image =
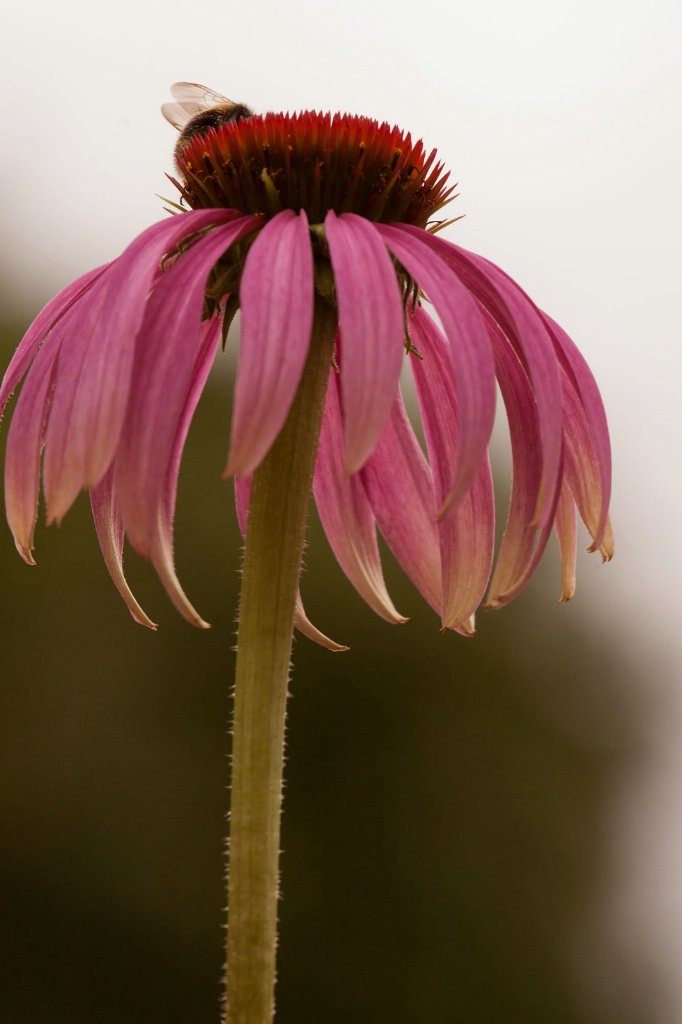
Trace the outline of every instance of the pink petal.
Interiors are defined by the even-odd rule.
[[[394,399],[391,413],[372,455],[361,471],[361,477],[382,534],[398,562],[428,603],[440,615],[442,606],[441,571],[435,500],[431,472],[417,441],[398,391]]]
[[[492,318],[488,316],[488,326],[495,356],[497,377],[506,409],[509,426],[513,461],[512,486],[508,517],[486,603],[487,607],[496,608],[506,604],[521,591],[535,571],[548,540],[559,495],[561,477],[557,483],[551,508],[552,519],[539,528],[536,520],[537,498],[543,471],[543,456],[539,439],[538,411],[533,399],[533,388],[517,352]]]
[[[465,637],[469,638],[475,636],[475,617],[473,614],[470,618],[456,627],[456,632]]]
[[[183,409],[180,418],[165,483],[164,506],[163,518],[171,524],[174,518],[178,479],[182,454],[188,433],[196,408],[209,376],[222,335],[222,322],[220,316],[214,316],[209,320],[204,322],[200,329],[195,356]]]
[[[240,355],[235,389],[230,452],[226,475],[248,475],[257,467],[281,430],[293,402],[303,371],[310,343],[314,304],[312,251],[306,214],[285,210],[267,222],[249,250],[240,285],[241,325]]]
[[[157,532],[151,546],[151,559],[164,586],[178,611],[192,624],[201,628],[208,628],[209,624],[200,617],[187,598],[180,584],[174,567],[173,546],[173,525],[178,479],[182,454],[188,431],[197,405],[206,383],[221,337],[221,321],[219,317],[214,317],[202,325],[187,395],[180,419],[165,483],[163,507],[159,509]]]
[[[613,558],[615,549],[615,542],[610,518],[607,518],[602,542],[599,548],[603,562],[609,561]],[[596,550],[594,545],[588,549],[589,551]]]
[[[529,376],[538,413],[540,443],[542,447],[543,469],[534,515],[541,527],[552,522],[557,490],[560,485],[563,440],[562,427],[561,392],[556,353],[541,313],[516,283],[491,262],[440,238],[428,236],[430,246],[457,274],[472,294],[490,314],[515,348]],[[456,375],[460,371],[455,363]],[[405,228],[414,233],[415,228]]]
[[[90,492],[91,504],[96,530],[104,560],[112,579],[135,621],[152,629],[157,629],[156,625],[146,614],[137,601],[129,587],[124,575],[123,564],[124,529],[119,507],[114,491],[114,470],[113,465],[99,483]]]
[[[468,636],[473,632],[472,618],[483,597],[489,579],[493,560],[495,522],[492,477],[487,456],[469,489],[451,514],[439,523],[439,534],[443,587],[442,621],[445,628],[463,628]],[[445,339],[425,312],[417,308],[411,321],[411,336],[421,357],[411,354],[411,361],[434,481],[436,502],[440,507],[445,502],[450,484],[450,468],[454,463],[460,443],[456,386],[450,356]]]
[[[166,591],[177,610],[190,624],[203,629],[209,629],[211,624],[203,620],[187,598],[178,580],[174,565],[171,528],[166,524],[160,524],[153,548],[152,560],[157,573]]]
[[[312,624],[306,615],[299,592],[297,598],[294,619],[295,628],[309,639],[321,646],[333,652],[341,652],[349,650],[348,645],[341,645],[329,638]]]
[[[432,302],[443,325],[450,346],[455,378],[460,428],[459,445],[443,512],[455,506],[468,491],[486,458],[487,448],[493,425],[495,406],[494,368],[488,335],[477,303],[444,258],[441,249],[434,244],[439,241],[424,230],[405,225],[379,225],[378,229],[389,248]]]
[[[90,439],[88,418],[76,415],[84,399],[79,400],[78,395],[89,396],[89,381],[83,373],[82,357],[86,354],[92,338],[97,332],[97,324],[105,315],[106,271],[64,319],[63,340],[61,344],[59,372],[56,376],[45,440],[45,452],[43,460],[43,488],[46,502],[48,523],[61,520],[85,484],[85,458]],[[121,385],[127,399],[127,380]]]
[[[360,595],[379,616],[393,623],[406,621],[395,608],[386,589],[382,571],[376,535],[375,519],[362,482],[357,474],[349,477],[343,473],[344,451],[339,374],[332,368],[327,394],[314,479],[315,500],[323,527],[339,564]]]
[[[239,238],[253,230],[255,218],[244,217],[214,229],[194,244],[161,278],[148,299],[132,370],[130,396],[124,427],[116,459],[116,488],[119,493],[126,531],[132,545],[143,556],[149,556],[157,532],[159,511],[163,504],[166,479],[192,378],[207,278],[217,259]]]
[[[297,597],[294,618],[294,627],[309,639],[333,652],[339,652],[349,650],[347,646],[339,644],[328,637],[314,626],[307,617],[304,609],[299,591]],[[246,536],[249,503],[250,499],[251,477],[243,477],[234,479],[236,509],[239,526],[243,537]]]
[[[195,232],[236,217],[235,212],[212,209],[185,213],[153,226],[144,232],[103,273],[75,307],[70,329],[63,341],[59,375],[54,395],[47,436],[43,475],[49,520],[61,520],[81,488],[94,486],[109,466],[119,439],[128,400],[134,354],[139,330],[147,311],[147,298],[159,270],[162,257]]]
[[[555,529],[560,550],[562,570],[562,591],[560,600],[565,603],[574,596],[576,581],[576,555],[577,547],[576,524],[576,512],[575,503],[568,485],[565,481],[562,487],[555,517]]]
[[[0,416],[7,401],[28,368],[39,349],[50,333],[71,308],[92,286],[109,265],[108,264],[88,272],[64,289],[46,305],[31,325],[20,343],[7,369],[0,387]]]
[[[354,214],[336,215],[331,209],[325,219],[325,229],[334,276],[339,315],[342,360],[341,371],[346,456],[345,472],[349,474],[358,470],[371,454],[389,414],[398,385],[404,352],[405,332],[401,294],[395,270],[380,236],[380,227]]]
[[[49,400],[53,389],[60,347],[60,339],[55,331],[51,344],[40,349],[22,389],[13,414],[8,435],[5,468],[5,499],[8,522],[13,533],[17,549],[28,564],[34,564],[32,553],[39,489],[40,457],[44,442],[44,436],[49,410]]]
[[[562,368],[563,407],[566,448],[565,472],[582,518],[593,538],[592,551],[602,548],[603,558],[608,559],[613,555],[613,541],[608,520],[608,512],[611,489],[611,457],[609,435],[605,412],[599,391],[589,367],[571,339],[551,318],[543,314],[556,348]]]
[[[172,549],[172,529],[179,467],[182,451],[192,417],[206,382],[221,335],[220,321],[216,317],[202,326],[188,394],[176,437],[174,450],[166,482],[165,508],[160,517],[159,532],[165,535],[155,540],[152,559],[176,608],[193,624],[202,627],[208,626],[190,604],[180,586],[173,566]],[[157,628],[141,608],[130,590],[123,572],[122,556],[124,541],[124,526],[114,487],[115,468],[113,464],[98,485],[91,490],[91,500],[96,529],[107,568],[135,620],[152,628]]]

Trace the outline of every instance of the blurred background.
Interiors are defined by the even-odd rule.
[[[682,1018],[682,710],[679,601],[680,437],[680,14],[672,0],[580,0],[566,8],[528,0],[429,4],[428,10],[384,0],[200,5],[63,0],[56,5],[3,5],[0,76],[3,80],[0,308],[2,366],[45,301],[80,273],[115,256],[144,228],[161,217],[176,134],[158,112],[174,80],[198,81],[260,110],[344,109],[397,123],[436,148],[461,188],[448,237],[498,263],[573,335],[597,375],[609,414],[615,458],[616,559],[607,567],[581,553],[575,601],[561,607],[555,549],[523,595],[501,613],[481,614],[475,640],[439,634],[437,621],[387,557],[386,576],[407,625],[394,628],[372,616],[337,568],[313,518],[302,595],[315,624],[352,649],[336,656],[298,639],[288,731],[277,1024],[677,1024]],[[134,592],[160,627],[156,634],[135,625],[105,573],[85,496],[58,529],[37,529],[36,569],[18,559],[7,527],[0,545],[0,1018],[3,1024],[217,1024],[222,957],[224,842],[231,682],[240,549],[229,485],[220,479],[227,448],[233,357],[221,357],[199,408],[183,461],[176,535],[180,579],[212,631],[195,632],[174,612],[150,568],[131,553],[125,563]],[[508,471],[502,430],[495,454],[503,509]]]

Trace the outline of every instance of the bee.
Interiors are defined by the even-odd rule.
[[[223,124],[251,117],[255,114],[248,106],[234,102],[222,95],[198,83],[178,82],[171,86],[171,92],[176,102],[164,103],[161,108],[162,115],[181,132],[175,148],[176,161],[181,151],[195,135],[200,134],[210,128],[217,128]]]

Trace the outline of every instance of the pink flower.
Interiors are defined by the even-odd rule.
[[[303,114],[256,117],[210,129],[191,139],[180,155],[182,200],[192,208],[144,231],[118,259],[81,277],[48,304],[22,339],[0,388],[0,410],[25,375],[7,439],[6,498],[8,519],[20,554],[31,564],[41,467],[48,523],[60,521],[82,489],[90,491],[95,526],[108,569],[136,621],[153,626],[125,583],[122,558],[124,538],[154,565],[175,606],[191,623],[206,626],[179,586],[173,562],[173,520],[179,465],[187,431],[223,333],[238,307],[241,311],[241,345],[226,473],[236,478],[239,518],[245,529],[250,477],[272,445],[292,405],[308,352],[315,301],[333,303],[338,311],[337,355],[330,374],[314,484],[315,501],[337,561],[368,604],[389,622],[403,621],[386,591],[377,546],[377,526],[400,564],[446,627],[470,635],[479,603],[498,608],[516,596],[532,576],[554,527],[559,540],[563,570],[562,601],[573,595],[577,510],[605,560],[613,553],[609,523],[610,451],[605,414],[593,375],[566,333],[496,266],[437,235],[433,216],[451,197],[441,166],[407,135],[364,118]],[[513,486],[507,522],[494,569],[494,501],[487,449],[495,412],[496,379],[506,408],[512,444]],[[412,370],[426,443],[423,453],[405,410],[398,380],[406,358]],[[323,642],[299,607],[298,626]],[[439,329],[425,307],[432,306],[443,326]]]

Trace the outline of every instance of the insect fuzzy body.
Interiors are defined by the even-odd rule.
[[[251,117],[255,114],[248,106],[231,101],[226,97],[198,83],[178,82],[171,86],[171,92],[175,102],[164,103],[161,108],[163,116],[181,132],[175,147],[175,158],[180,170],[179,158],[183,149],[195,135],[204,133],[208,128],[217,128],[223,124]]]

